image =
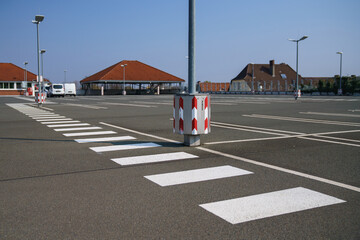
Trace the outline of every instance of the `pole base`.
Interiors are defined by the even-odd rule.
[[[200,146],[200,135],[184,135],[184,145],[187,146],[193,147],[196,146]]]

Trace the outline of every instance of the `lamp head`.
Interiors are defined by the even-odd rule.
[[[45,49],[41,49],[40,52],[42,54],[46,52],[46,50]]]
[[[42,15],[36,15],[35,17],[35,21],[38,22],[42,22],[44,18],[44,16]]]
[[[299,40],[299,41],[306,40],[304,39],[308,38],[308,36],[304,36],[300,39]]]
[[[337,52],[337,54],[343,54],[343,52]]]
[[[24,65],[27,65],[29,63],[26,61],[25,60]]]

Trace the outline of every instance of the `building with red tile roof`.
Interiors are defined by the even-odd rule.
[[[134,61],[124,60],[117,63],[86,78],[80,81],[83,89],[99,89],[99,87],[104,86],[109,90],[113,90],[122,88],[124,83],[124,76],[125,78],[125,83],[129,89],[129,84],[133,89],[134,85],[138,85],[141,89],[141,85],[154,86],[159,86],[164,84],[173,85],[177,86],[186,81],[185,80],[148,65],[136,60]],[[125,69],[121,66],[124,65],[126,64]]]
[[[25,69],[22,68],[11,63],[0,63],[0,95],[21,95],[23,94],[22,83],[27,78],[27,87],[33,89],[35,85],[37,77],[38,76],[33,73],[27,70],[26,73],[27,77],[26,78],[25,75]],[[45,79],[43,80],[49,82],[47,81],[49,80]]]

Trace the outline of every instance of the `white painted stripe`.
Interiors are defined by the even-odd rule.
[[[119,145],[115,145],[99,147],[91,147],[90,149],[96,152],[105,152],[112,151],[129,150],[146,148],[158,147],[162,146],[154,143],[149,142],[151,143],[143,143],[131,144]]]
[[[306,137],[300,137],[298,138],[309,140],[323,142],[337,144],[351,146],[356,147],[360,147],[360,144],[354,144],[341,142],[335,141],[326,140],[322,139],[317,139]]]
[[[249,159],[225,153],[201,147],[196,147],[197,149],[215,154],[226,157],[241,161],[260,166],[276,170],[287,173],[310,179],[329,184],[343,188],[358,192],[360,192],[360,188],[346,184],[327,179],[300,172],[284,168],[269,164],[264,163]]]
[[[170,161],[186,159],[198,158],[198,156],[183,152],[176,152],[174,153],[168,153],[151,155],[137,156],[133,157],[129,157],[110,159],[113,161],[121,165],[132,165],[139,164],[152,163]]]
[[[80,136],[84,136],[99,135],[116,134],[116,132],[112,131],[99,131],[95,132],[84,132],[72,133],[68,133],[62,134],[67,137]]]
[[[101,104],[114,105],[126,106],[137,107],[151,108],[155,108],[158,106],[146,105],[132,104],[118,103],[104,102]]]
[[[145,136],[150,137],[161,140],[169,142],[178,144],[182,144],[184,142],[179,142],[174,140],[161,137],[154,135],[141,132],[135,130],[129,129],[114,125],[105,123],[104,122],[100,122],[100,124],[111,127],[119,129],[130,132]]]
[[[213,127],[218,127],[222,128],[231,129],[242,131],[254,132],[259,133],[268,134],[272,135],[285,136],[285,134],[281,133],[268,132],[257,130],[242,128],[236,127],[224,126],[216,124],[214,124],[214,123],[210,125]]]
[[[71,121],[70,119],[70,121],[66,120],[64,121],[57,121],[45,122],[41,122],[41,124],[54,124],[69,123],[78,123],[81,121],[75,120]]]
[[[62,121],[73,120],[70,118],[53,118],[49,119],[43,119],[35,120],[40,122],[51,121]]]
[[[109,142],[118,141],[131,140],[136,139],[135,137],[127,136],[120,136],[116,137],[112,137],[100,138],[95,138],[79,139],[75,139],[76,142],[80,143],[84,143],[101,142]]]
[[[232,177],[250,174],[252,174],[252,172],[230,166],[226,165],[228,166],[223,166],[207,168],[192,170],[177,172],[161,174],[146,176],[144,177],[161,186],[168,186],[182,184],[189,183],[219,179]]]
[[[59,116],[59,114],[47,113],[38,113],[36,114],[33,113],[29,114],[24,114],[30,117],[39,117],[54,116]]]
[[[88,108],[93,109],[97,109],[95,110],[102,109],[107,109],[107,107],[96,106],[81,104],[77,104],[67,103],[63,105],[74,106]]]
[[[46,125],[51,128],[58,127],[68,127],[83,126],[88,126],[91,124],[85,123],[78,123],[74,124],[62,124],[50,125]]]
[[[47,119],[58,119],[67,118],[64,116],[50,116],[46,117],[31,117],[36,120]]]
[[[355,142],[360,143],[360,140],[349,139],[343,138],[333,137],[329,136],[315,135],[313,136],[324,138],[338,140],[342,141]]]
[[[232,224],[236,224],[275,216],[312,209],[347,202],[345,201],[334,197],[301,187],[295,188],[278,191],[233,199],[198,205],[201,207],[219,217]]]
[[[53,129],[55,131],[71,131],[86,130],[90,130],[103,129],[100,127],[81,127],[79,128],[67,128]]]
[[[300,118],[286,117],[277,116],[265,115],[256,114],[248,115],[247,116],[246,114],[241,116],[257,118],[269,119],[282,120],[287,121],[304,122],[308,123],[325,124],[333,125],[348,126],[360,126],[360,124],[359,123],[351,122],[330,121],[313,119]]]
[[[329,116],[336,116],[351,117],[360,117],[360,114],[347,114],[333,113],[329,113],[313,112],[300,112],[300,114],[316,115]]]

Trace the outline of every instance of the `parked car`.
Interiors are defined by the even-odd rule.
[[[52,84],[50,88],[49,95],[51,97],[61,97],[59,96],[64,97],[65,95],[65,91],[64,84]]]
[[[65,95],[74,96],[76,96],[76,87],[75,83],[66,83],[64,84],[65,90]]]

